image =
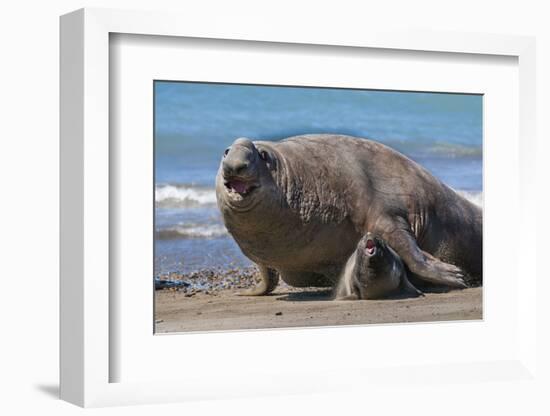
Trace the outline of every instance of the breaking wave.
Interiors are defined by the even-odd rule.
[[[228,234],[224,226],[217,224],[186,224],[184,225],[179,225],[164,229],[157,230],[156,234],[156,238],[160,240],[183,239],[204,239],[221,237]]]
[[[192,185],[180,184],[162,184],[155,187],[155,202],[157,207],[162,208],[180,208],[206,206],[216,204],[216,196],[214,188],[198,187],[193,187]]]
[[[479,207],[483,207],[483,192],[479,191],[471,191],[455,190],[458,194],[469,200],[471,202],[479,206]]]

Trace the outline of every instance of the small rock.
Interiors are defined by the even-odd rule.
[[[275,314],[276,316],[280,316],[284,314],[281,312],[276,312]]]

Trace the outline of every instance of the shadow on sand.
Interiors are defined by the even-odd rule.
[[[331,289],[327,289],[325,290],[307,290],[300,292],[294,292],[282,295],[275,293],[270,296],[276,296],[276,299],[282,301],[301,302],[334,301],[334,296]],[[427,294],[432,293],[446,293],[450,291],[450,288],[442,286],[438,286],[426,284],[419,284],[418,287],[422,292]],[[409,299],[414,299],[418,297],[403,292],[399,292],[380,299],[376,299],[376,301],[385,301]],[[344,301],[347,302],[355,302],[353,301]],[[365,300],[369,302],[373,300]]]
[[[286,301],[329,301],[333,299],[332,290],[310,290],[312,291],[295,292],[284,295],[276,298],[277,300]]]

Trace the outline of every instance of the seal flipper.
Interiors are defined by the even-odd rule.
[[[276,287],[279,281],[279,274],[275,270],[262,266],[258,265],[260,272],[260,277],[261,281],[258,285],[246,291],[237,293],[238,296],[259,296],[266,295],[272,292]]]
[[[451,264],[446,263],[437,259],[430,254],[420,249],[415,238],[409,229],[401,228],[398,223],[398,228],[394,227],[391,232],[380,233],[386,240],[391,247],[397,252],[411,272],[421,279],[429,282],[453,287],[462,288],[468,287],[464,281],[464,274],[461,269]]]
[[[400,286],[400,290],[404,293],[411,296],[412,297],[424,297],[425,295],[422,291],[418,290],[408,279],[406,273],[404,273],[401,280]]]

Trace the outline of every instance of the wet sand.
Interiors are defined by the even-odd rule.
[[[155,333],[162,333],[196,331],[304,327],[432,321],[468,320],[482,320],[482,287],[451,291],[446,293],[427,293],[425,297],[402,299],[368,300],[356,301],[332,301],[329,290],[309,288],[303,289],[292,288],[283,284],[277,288],[272,295],[257,297],[243,297],[236,294],[241,288],[220,288],[216,290],[181,290],[173,289],[157,290],[155,294]]]

